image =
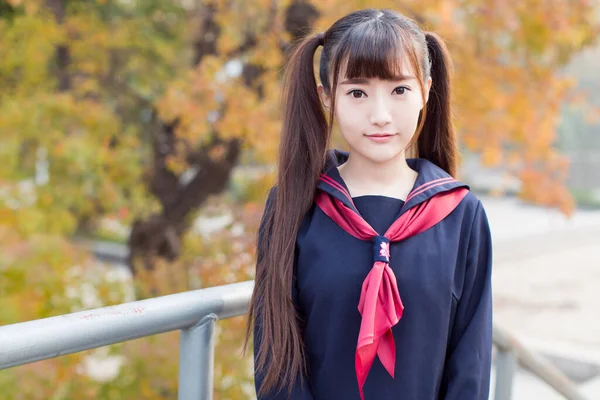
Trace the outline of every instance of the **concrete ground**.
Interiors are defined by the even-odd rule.
[[[495,321],[514,335],[524,344],[548,357],[564,372],[578,383],[581,390],[590,399],[600,399],[600,295],[600,211],[577,211],[569,220],[556,211],[525,205],[514,199],[481,197],[489,219],[494,241],[494,259],[493,284]],[[562,399],[559,395],[528,372],[521,370],[515,380],[514,400],[537,399]]]

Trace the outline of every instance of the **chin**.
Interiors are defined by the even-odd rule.
[[[368,160],[373,163],[378,164],[384,164],[400,157],[404,158],[404,152],[403,148],[395,148],[395,146],[378,146],[375,148],[364,148],[357,151],[362,157]]]

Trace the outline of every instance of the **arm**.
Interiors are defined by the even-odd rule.
[[[271,391],[267,394],[263,395],[259,395],[259,390],[263,382],[264,376],[256,367],[257,358],[259,346],[261,323],[260,313],[256,312],[254,323],[254,359],[255,389],[257,396],[257,400],[313,400],[313,396],[307,381],[304,376],[299,376],[294,384],[290,393],[285,389],[278,391]],[[275,188],[270,191],[266,204],[262,219],[260,224],[257,243],[257,259],[259,260],[263,257],[264,241],[268,239],[270,232],[270,228],[266,226],[267,218],[272,211],[276,190]],[[294,275],[294,281],[292,285],[292,298],[297,308],[298,306],[298,298],[297,287],[295,283],[295,273]],[[260,306],[255,309],[260,311]]]
[[[451,400],[487,400],[489,395],[492,341],[492,305],[491,282],[492,252],[491,237],[487,217],[480,202],[476,210],[468,245],[465,275],[463,289],[457,307],[446,357],[440,394],[440,399]]]

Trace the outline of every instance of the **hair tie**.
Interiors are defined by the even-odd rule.
[[[318,44],[321,46],[324,46],[325,34],[324,32],[321,32],[316,35],[316,36],[318,40]]]

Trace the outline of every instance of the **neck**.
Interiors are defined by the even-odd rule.
[[[341,175],[353,196],[369,194],[384,195],[394,197],[403,198],[407,195],[415,181],[417,173],[409,167],[406,160],[404,151],[396,157],[383,163],[374,163],[356,154],[351,153],[348,159],[343,165],[338,168]]]

